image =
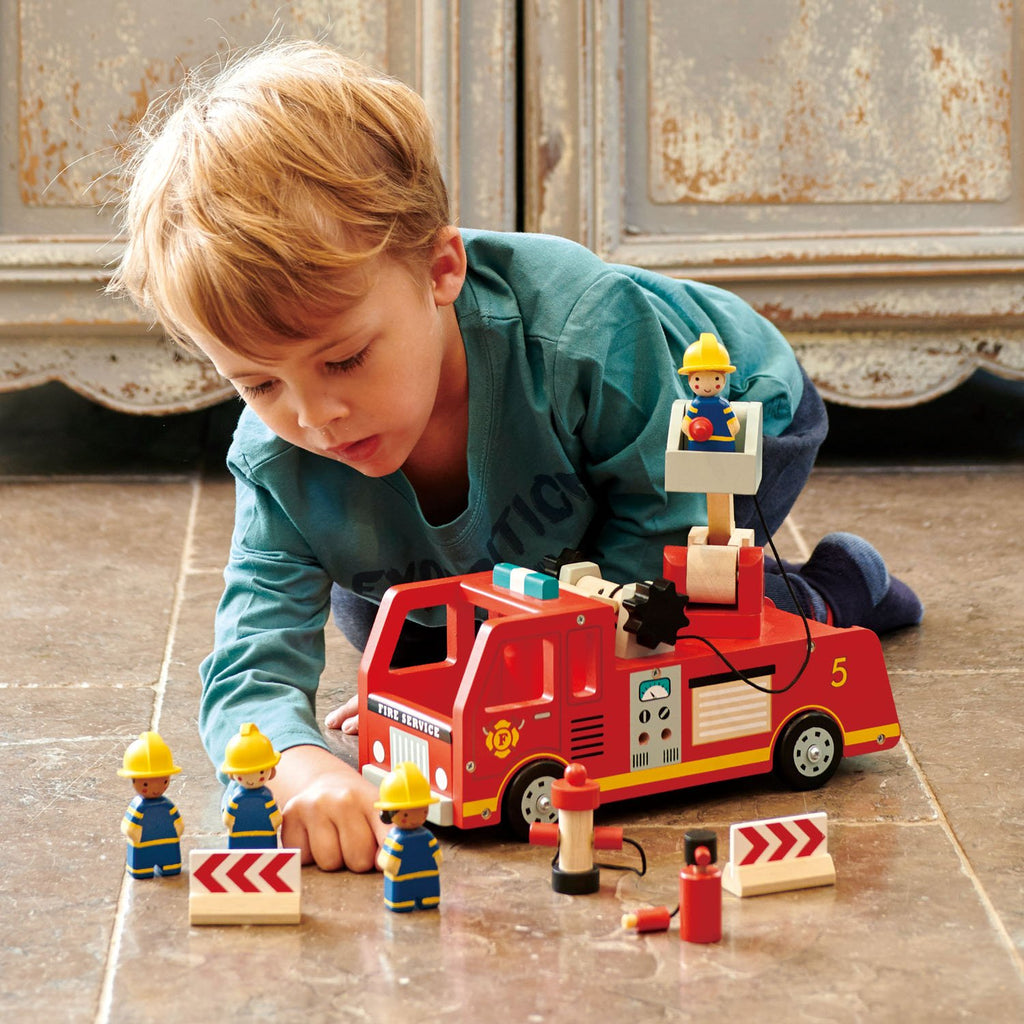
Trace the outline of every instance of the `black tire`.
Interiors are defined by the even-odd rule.
[[[773,765],[776,776],[790,788],[800,791],[819,788],[829,781],[837,770],[843,754],[842,733],[836,722],[827,715],[817,712],[805,712],[787,724],[776,747]]]
[[[515,776],[503,796],[502,819],[506,827],[515,839],[525,842],[529,839],[530,825],[534,822],[557,822],[557,812],[550,801],[552,783],[564,776],[564,768],[560,763],[550,760],[540,760],[527,765]]]

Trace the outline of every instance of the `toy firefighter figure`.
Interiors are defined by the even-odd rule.
[[[156,732],[149,731],[141,734],[125,751],[119,776],[131,779],[137,794],[126,811],[121,823],[121,830],[127,840],[126,869],[133,878],[152,878],[158,872],[163,875],[179,875],[182,867],[180,840],[183,829],[183,823],[176,805],[164,795],[169,785],[170,777],[181,769],[174,765],[170,748]]]
[[[227,745],[222,771],[230,779],[223,803],[223,820],[229,831],[228,845],[230,849],[265,849],[278,847],[277,831],[281,823],[282,815],[267,784],[275,775],[280,756],[274,749],[269,739],[252,723],[245,723]]]
[[[735,451],[735,438],[740,428],[739,422],[731,406],[720,394],[725,386],[727,375],[735,371],[735,366],[731,365],[727,350],[712,333],[705,332],[685,350],[683,365],[678,372],[686,376],[694,398],[687,403],[682,424],[682,432],[687,436],[687,449],[705,451]]]
[[[425,825],[428,805],[438,802],[438,798],[432,795],[427,780],[415,764],[407,762],[400,764],[381,781],[380,799],[373,805],[381,811],[381,820],[393,826],[378,854],[377,864],[384,875],[384,900],[387,907],[396,913],[438,907],[440,900],[439,866],[443,857],[438,842]]]

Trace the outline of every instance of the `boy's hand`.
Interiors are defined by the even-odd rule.
[[[352,735],[358,733],[358,693],[325,717],[325,723],[328,728],[339,729],[346,734]]]
[[[276,800],[284,812],[280,838],[282,846],[302,850],[302,863],[316,863],[321,869],[331,871],[346,868],[357,873],[373,870],[378,849],[388,830],[373,805],[378,798],[378,791],[351,767],[324,749],[316,746],[297,746],[283,751],[272,786]]]

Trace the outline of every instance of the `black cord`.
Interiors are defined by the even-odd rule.
[[[771,695],[786,693],[796,685],[806,669],[814,649],[814,645],[807,616],[801,603],[797,598],[782,560],[778,552],[755,493],[753,499],[755,508],[774,558],[779,566],[784,582],[803,623],[806,639],[806,652],[802,663],[791,681],[783,687],[774,689],[755,682],[733,664],[725,654],[711,641],[705,637],[695,634],[678,634],[675,641],[694,640],[702,643],[712,650],[728,668],[732,672],[742,681],[759,692]]]
[[[619,864],[611,864],[601,863],[594,865],[602,869],[621,871],[629,871],[635,873],[638,877],[642,877],[646,874],[647,868],[647,861],[645,852],[639,843],[627,837],[623,837],[623,842],[632,845],[639,853],[641,860],[641,868],[639,869],[631,865]]]

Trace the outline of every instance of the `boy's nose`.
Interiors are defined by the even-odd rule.
[[[337,420],[347,418],[351,412],[344,403],[329,395],[302,395],[297,404],[297,415],[299,426],[304,429],[321,430]]]

